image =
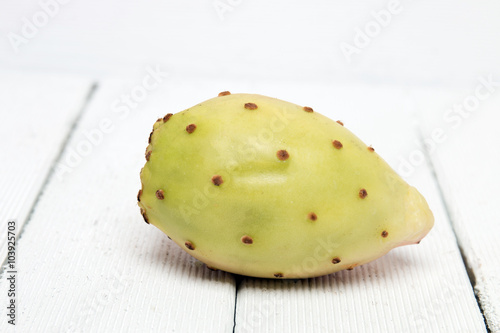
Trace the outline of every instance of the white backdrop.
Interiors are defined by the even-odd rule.
[[[461,85],[469,87],[479,75],[491,74],[500,76],[500,4],[497,0],[463,1],[398,0],[354,1],[315,0],[311,1],[217,0],[164,1],[152,0],[139,1],[123,0],[96,1],[92,0],[0,0],[0,69],[70,73],[100,78],[110,76],[128,76],[143,71],[146,65],[159,64],[181,80],[190,76],[236,78],[258,82],[262,80],[334,81],[338,82],[357,81],[403,85]],[[350,50],[351,55],[347,57],[341,46]]]

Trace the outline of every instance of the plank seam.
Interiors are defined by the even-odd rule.
[[[235,302],[234,306],[233,323],[233,328],[232,332],[235,333],[236,325],[237,307],[238,293],[240,288],[241,282],[242,284],[243,277],[239,275],[236,275],[235,278]]]
[[[424,135],[419,127],[418,134],[419,141],[424,148],[422,149],[428,164],[433,178],[437,188],[437,191],[439,195],[447,218],[450,223],[453,234],[456,242],[470,283],[475,296],[476,301],[482,317],[487,332],[490,333],[491,332],[488,326],[487,322],[481,302],[477,295],[475,291],[476,284],[476,280],[473,268],[468,264],[467,256],[464,251],[460,243],[460,240],[455,230],[453,222],[448,203],[446,199],[433,162],[430,152],[428,148],[424,143]]]
[[[19,242],[23,234],[26,227],[31,219],[37,205],[46,187],[54,175],[58,163],[62,157],[65,150],[74,133],[77,126],[86,110],[98,87],[98,83],[94,82],[89,89],[80,109],[73,120],[69,129],[60,146],[60,148],[56,156],[53,160],[50,167],[31,207],[27,216],[18,233],[17,232],[16,242]],[[7,255],[4,259],[0,268],[0,278],[2,277],[6,268],[8,257]]]

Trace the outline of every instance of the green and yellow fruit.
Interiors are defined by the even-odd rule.
[[[141,172],[142,188],[137,196],[144,219],[157,227],[191,255],[213,268],[244,275],[269,278],[307,278],[352,268],[378,258],[397,246],[419,242],[433,226],[434,218],[425,200],[416,189],[404,182],[372,148],[367,146],[339,122],[332,121],[310,108],[259,95],[225,93],[174,115],[169,114],[155,123],[146,152],[147,163]]]

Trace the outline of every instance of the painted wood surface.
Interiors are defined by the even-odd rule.
[[[91,81],[75,78],[68,78],[15,74],[6,74],[0,80],[0,139],[1,145],[0,156],[0,257],[3,263],[6,253],[7,223],[9,219],[15,220],[18,235],[22,229],[25,222],[28,217],[35,202],[71,131],[80,114],[91,89]]]
[[[441,91],[423,91],[415,94],[415,99],[420,102],[422,129],[422,136],[429,152],[454,230],[471,274],[475,289],[489,327],[492,332],[500,332],[500,242],[498,241],[500,233],[500,178],[498,174],[500,169],[500,152],[498,145],[500,138],[498,127],[500,120],[500,84],[497,77],[488,74],[479,77],[471,84],[470,88],[455,92]]]
[[[144,105],[135,109],[136,115],[120,116],[109,107],[117,97],[129,91],[128,87],[113,83],[100,85],[57,164],[61,171],[68,166],[71,170],[53,174],[43,191],[28,225],[18,243],[18,323],[17,332],[139,332],[143,331],[210,332],[230,332],[233,326],[235,291],[234,277],[228,273],[210,271],[168,240],[166,236],[153,227],[144,223],[136,203],[139,186],[139,172],[144,162],[144,152],[149,132],[158,112]],[[11,331],[3,319],[0,323],[0,331]],[[90,142],[82,155],[82,142]],[[102,127],[103,119],[110,125]],[[2,293],[5,286],[4,275]],[[4,309],[1,316],[6,317]]]
[[[131,94],[143,80],[139,79],[131,82],[105,81],[99,84],[47,182],[18,244],[18,331],[53,332],[121,332],[158,331],[233,332],[260,332],[430,332],[485,332],[485,325],[466,271],[439,187],[427,158],[411,167],[416,151],[423,151],[421,128],[414,115],[421,108],[412,94],[404,89],[363,85],[326,85],[260,84],[229,81],[181,81],[165,78],[132,108],[120,102],[122,94]],[[213,272],[179,248],[157,229],[144,223],[136,205],[136,195],[140,185],[138,173],[144,162],[144,151],[153,121],[169,112],[177,112],[228,89],[234,92],[257,92],[306,105],[334,119],[339,119],[363,140],[370,145],[427,198],[436,219],[435,227],[420,244],[395,249],[381,259],[354,269],[319,278],[303,280],[270,280],[238,277],[224,272]],[[1,281],[1,292],[5,294],[7,283],[5,273]],[[14,331],[2,319],[0,331]],[[0,314],[5,319],[6,314],[3,308]]]

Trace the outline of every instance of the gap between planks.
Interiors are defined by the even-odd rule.
[[[477,304],[484,322],[485,328],[488,333],[490,332],[486,320],[483,307],[475,292],[476,281],[474,272],[472,267],[468,263],[467,257],[461,245],[452,220],[448,203],[446,200],[442,187],[435,169],[435,166],[431,157],[429,149],[425,144],[424,136],[422,132],[420,125],[418,128],[418,136],[424,152],[426,161],[428,164],[429,169],[436,185],[436,188],[440,198],[442,206],[444,207],[444,211],[450,224],[453,233],[465,268],[471,285],[471,288],[474,293]]]
[[[72,122],[70,127],[66,135],[61,142],[60,148],[50,167],[48,172],[45,177],[33,202],[25,220],[21,225],[20,230],[17,232],[16,241],[20,240],[26,227],[31,219],[42,194],[55,172],[56,166],[59,162],[79,122],[98,88],[98,82],[93,82],[87,93],[85,98],[80,108]],[[0,268],[0,279],[2,278],[7,266],[8,255],[6,255]]]

